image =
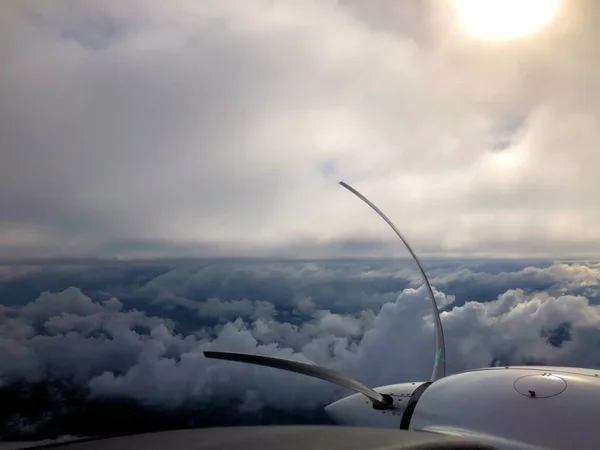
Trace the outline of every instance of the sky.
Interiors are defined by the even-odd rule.
[[[390,216],[422,256],[454,257],[594,258],[600,254],[598,190],[600,93],[595,88],[600,81],[599,5],[592,0],[564,1],[557,17],[541,32],[516,39],[489,41],[466,33],[449,4],[432,0],[314,1],[132,0],[125,2],[81,0],[5,0],[0,6],[0,258],[78,257],[89,258],[219,257],[224,256],[304,258],[397,256],[401,251],[385,224],[336,182],[343,180],[360,190]]]

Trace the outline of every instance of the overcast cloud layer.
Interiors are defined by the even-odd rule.
[[[0,7],[0,257],[41,256],[129,256],[226,255],[274,256],[388,255],[398,253],[384,224],[335,182],[342,178],[364,192],[395,220],[422,254],[520,256],[597,256],[600,252],[598,191],[600,86],[600,15],[597,1],[572,0],[552,26],[534,38],[494,44],[463,35],[444,2],[409,0],[347,1],[131,1],[5,0]]]
[[[429,379],[433,356],[433,325],[427,296],[412,267],[386,262],[367,261],[328,263],[245,263],[187,264],[158,267],[126,264],[116,267],[5,267],[1,287],[14,291],[0,307],[0,384],[6,386],[16,381],[70,379],[100,397],[113,396],[137,399],[144,404],[174,407],[191,404],[198,408],[213,402],[237,402],[241,412],[259,410],[266,406],[292,411],[311,411],[349,392],[343,389],[311,378],[270,369],[205,359],[202,350],[242,351],[309,361],[334,368],[373,386]],[[529,363],[600,368],[600,354],[597,350],[600,318],[600,264],[550,264],[537,267],[495,262],[509,269],[493,273],[489,264],[443,263],[431,270],[446,337],[449,373],[485,366]],[[50,280],[68,285],[76,277],[81,285],[32,296],[19,288],[28,285],[42,285]]]

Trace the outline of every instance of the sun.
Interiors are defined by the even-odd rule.
[[[493,40],[503,40],[520,37],[532,34],[543,29],[556,17],[560,4],[560,0],[455,0],[456,13],[463,29],[473,35],[481,38]]]

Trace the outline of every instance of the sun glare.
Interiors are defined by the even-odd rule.
[[[455,0],[456,12],[460,23],[464,30],[471,34],[482,38],[494,40],[503,40],[532,34],[543,29],[556,17],[560,4],[560,0]]]

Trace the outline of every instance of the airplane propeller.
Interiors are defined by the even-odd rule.
[[[321,379],[350,389],[363,394],[371,401],[376,409],[391,409],[393,404],[393,398],[386,394],[381,394],[368,387],[356,380],[330,369],[316,365],[282,358],[264,356],[241,353],[205,351],[204,355],[209,358],[241,362],[258,365],[271,367],[302,374]]]
[[[282,358],[241,353],[209,351],[203,351],[204,355],[208,358],[242,362],[257,365],[270,367],[302,374],[327,381],[350,389],[360,393],[367,397],[373,404],[373,408],[383,410],[396,408],[392,395],[380,393],[349,377],[327,368],[315,365]],[[338,183],[358,197],[375,211],[392,229],[401,240],[410,253],[417,265],[423,278],[431,300],[435,325],[435,336],[436,350],[433,369],[430,381],[431,383],[445,376],[445,350],[443,330],[433,290],[422,266],[416,255],[404,237],[387,216],[361,193],[344,182]]]

